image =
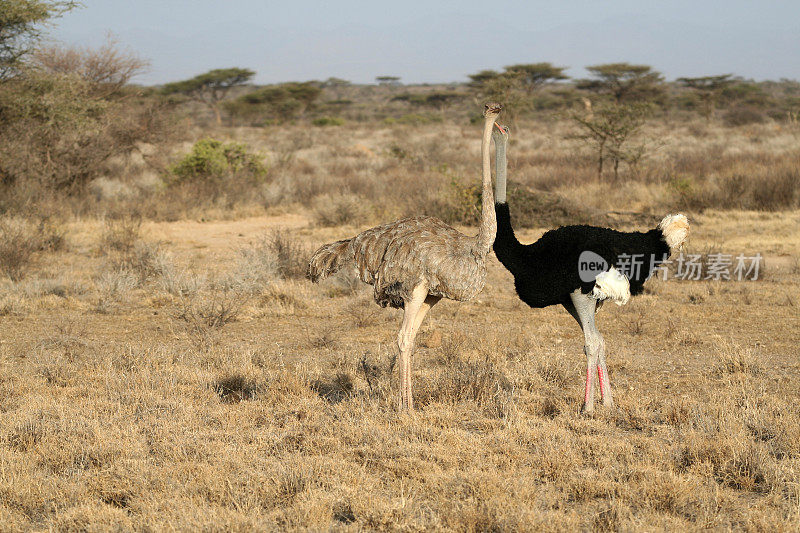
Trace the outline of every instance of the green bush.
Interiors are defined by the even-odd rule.
[[[397,124],[418,125],[422,125],[432,123],[442,122],[442,118],[440,116],[424,114],[415,114],[407,114],[397,118],[391,117],[384,119],[384,124]]]
[[[260,179],[266,174],[267,168],[261,161],[259,156],[250,152],[245,145],[237,143],[224,143],[214,139],[207,138],[196,141],[191,152],[170,169],[174,177],[173,183],[179,183],[203,181],[220,181],[233,176],[246,175],[253,178]]]
[[[328,126],[340,126],[344,124],[344,119],[337,117],[329,117],[321,117],[313,120],[312,123],[315,126],[323,127]]]

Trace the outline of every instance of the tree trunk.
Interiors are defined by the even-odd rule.
[[[597,176],[598,180],[602,180],[602,176],[604,161],[604,151],[605,139],[599,143],[598,160]]]
[[[221,114],[218,104],[217,106],[216,104],[211,106],[214,112],[217,126],[221,126],[222,124]]]

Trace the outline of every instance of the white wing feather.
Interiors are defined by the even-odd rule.
[[[597,275],[595,279],[595,285],[592,292],[592,297],[598,300],[611,300],[618,305],[623,305],[627,303],[631,296],[630,291],[629,280],[613,267],[608,270]]]

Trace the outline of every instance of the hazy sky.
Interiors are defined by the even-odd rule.
[[[469,74],[487,68],[499,69],[512,63],[548,61],[570,68],[569,75],[584,76],[583,66],[607,62],[624,61],[651,64],[670,78],[727,73],[758,79],[800,78],[800,0],[651,1],[647,0],[602,0],[498,1],[493,2],[396,0],[391,2],[350,0],[316,2],[293,0],[280,2],[249,0],[83,0],[85,7],[64,16],[50,32],[53,38],[73,44],[97,46],[110,30],[121,43],[151,61],[150,71],[136,80],[141,83],[160,83],[182,79],[216,68],[238,66],[257,70],[256,83],[321,79],[334,76],[357,82],[370,82],[378,75],[398,75],[407,83],[462,81]]]

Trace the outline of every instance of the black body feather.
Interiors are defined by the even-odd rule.
[[[611,229],[585,225],[564,226],[547,232],[535,243],[524,245],[517,240],[511,225],[508,203],[499,203],[495,206],[498,228],[493,248],[498,259],[514,276],[516,290],[520,298],[531,307],[538,308],[567,302],[571,293],[580,288],[583,293],[590,293],[596,283],[582,281],[579,272],[579,257],[583,251],[591,251],[602,257],[610,267],[617,265],[620,257],[633,256],[641,258],[641,265],[637,272],[621,272],[629,279],[631,296],[642,292],[644,283],[660,263],[669,258],[670,250],[660,230],[654,229],[647,232],[622,232]]]

